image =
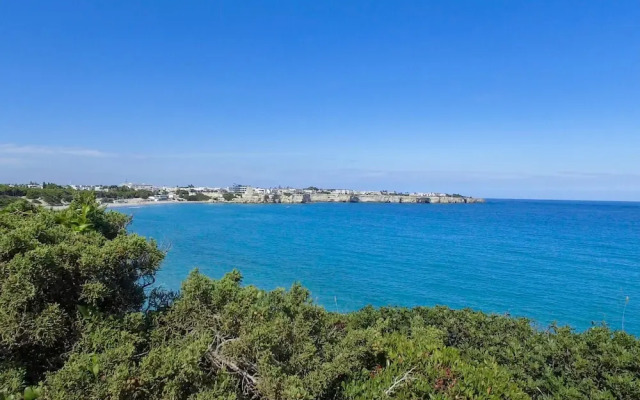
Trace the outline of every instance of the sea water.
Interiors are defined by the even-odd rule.
[[[153,238],[169,252],[157,276],[157,285],[176,290],[194,267],[216,279],[236,267],[242,273],[245,283],[268,289],[287,287],[298,281],[309,289],[314,300],[332,311],[347,312],[367,305],[432,306],[437,304],[531,318],[542,328],[553,321],[583,330],[595,323],[605,322],[614,329],[622,329],[640,336],[640,203],[490,200],[483,204],[354,204],[334,203],[312,204],[169,204],[117,209],[133,216],[131,231]]]

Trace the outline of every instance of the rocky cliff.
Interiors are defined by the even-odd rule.
[[[327,203],[331,202],[352,203],[418,203],[441,204],[466,203],[481,203],[485,200],[471,197],[451,196],[436,196],[430,197],[426,196],[404,195],[383,195],[369,194],[363,195],[341,194],[324,193],[300,194],[293,193],[289,194],[263,194],[249,193],[228,202],[239,203],[286,203],[290,204],[297,203]],[[213,201],[226,202],[222,197],[212,197]]]

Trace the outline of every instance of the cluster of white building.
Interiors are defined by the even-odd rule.
[[[122,186],[127,187],[134,190],[142,190],[155,191],[159,189],[159,188],[153,185],[144,183],[140,184],[128,182],[129,183],[124,183],[119,186]]]
[[[414,196],[427,197],[444,197],[448,195],[444,193],[428,192],[415,192],[410,194]]]
[[[180,194],[188,193],[191,196],[201,193],[213,197],[217,197],[227,193],[231,193],[238,196],[265,195],[314,194],[320,193],[324,194],[343,195],[407,195],[427,197],[441,197],[448,196],[444,193],[430,192],[415,192],[411,193],[381,190],[382,191],[360,191],[348,189],[323,189],[312,187],[301,189],[288,187],[266,188],[256,187],[240,184],[235,184],[228,187],[182,186],[168,187],[170,186],[156,186],[151,184],[126,182],[120,185],[135,190],[147,190],[155,193],[150,199],[155,201],[176,200],[181,200]],[[98,185],[69,185],[72,189],[81,190],[108,191],[109,187]]]
[[[236,194],[243,195],[247,193],[260,194],[282,194],[286,193],[295,194],[312,194],[321,193],[339,195],[406,195],[430,197],[443,197],[448,195],[444,193],[430,192],[412,192],[414,193],[404,192],[388,191],[384,190],[380,191],[360,191],[348,189],[331,189],[309,188],[301,189],[286,187],[288,188],[262,188],[245,185],[234,185],[225,189],[227,191]]]
[[[100,185],[67,185],[71,188],[75,190],[99,191],[109,192],[109,187],[105,187]]]

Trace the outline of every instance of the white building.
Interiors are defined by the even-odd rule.
[[[250,187],[251,186],[234,184],[233,186],[229,188],[229,192],[236,194],[240,194],[241,195],[245,194]]]
[[[334,194],[353,194],[353,192],[352,190],[344,189],[333,189],[329,191]]]
[[[155,187],[152,185],[148,184],[124,183],[120,186],[125,186],[130,188],[134,190],[145,190],[154,191]]]

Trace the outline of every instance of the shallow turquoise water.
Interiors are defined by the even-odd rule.
[[[173,204],[119,209],[134,216],[132,231],[154,238],[162,245],[170,248],[156,283],[176,290],[193,267],[217,279],[234,267],[242,272],[245,283],[268,289],[287,287],[297,280],[311,290],[314,299],[331,310],[350,311],[368,304],[413,306],[441,304],[456,308],[470,307],[481,310],[529,317],[544,325],[554,320],[581,329],[589,327],[593,321],[603,321],[620,330],[626,295],[629,299],[625,314],[625,330],[640,335],[640,203],[528,201],[491,200],[484,204],[462,205],[392,204],[315,204],[281,205]]]

